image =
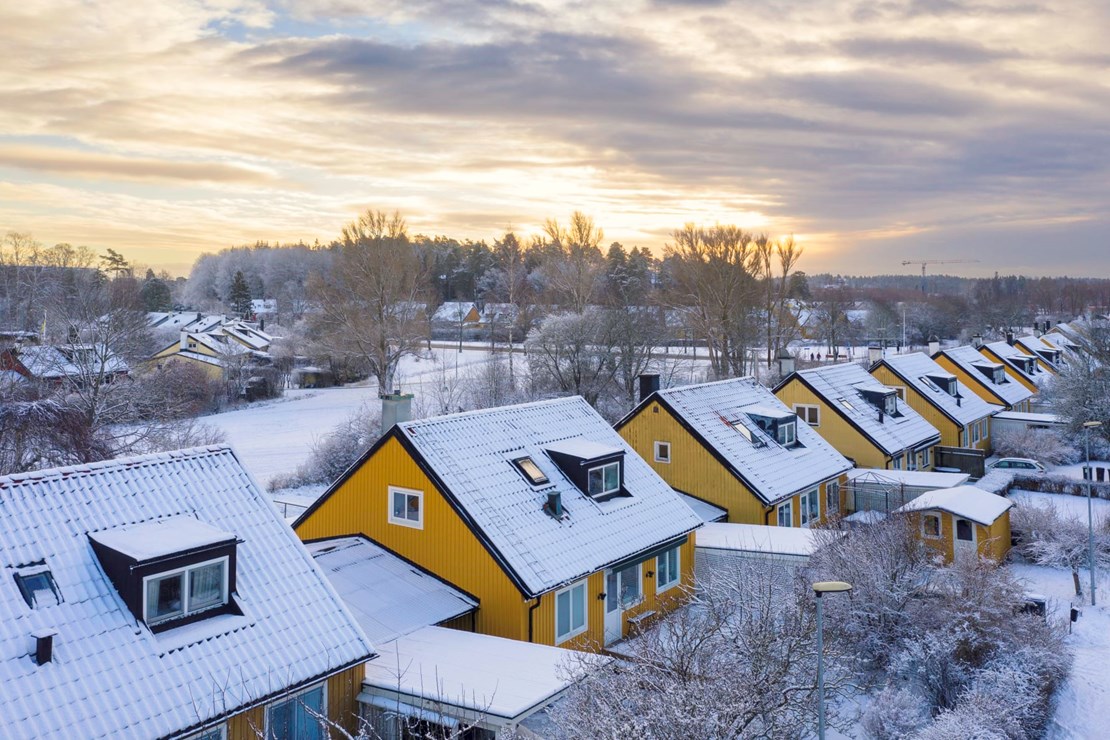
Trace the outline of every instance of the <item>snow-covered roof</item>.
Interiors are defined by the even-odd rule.
[[[361,702],[374,704],[388,710],[389,697],[400,695],[400,701],[419,706],[430,706],[449,716],[452,708],[460,708],[505,721],[520,719],[543,707],[567,689],[579,675],[583,661],[601,664],[611,659],[600,656],[589,656],[562,648],[439,627],[430,626],[381,645],[379,657],[366,665],[365,690],[358,696]]]
[[[799,371],[795,374],[831,409],[844,418],[887,454],[891,455],[933,444],[939,441],[940,435],[937,429],[901,399],[895,397],[895,414],[882,413],[863,395],[867,391],[888,395],[896,390],[884,385],[856,363],[844,363]]]
[[[1001,411],[995,415],[995,418],[1001,420],[1008,420],[1048,425],[1052,426],[1057,425],[1066,425],[1066,420],[1057,414],[1028,412]]]
[[[623,447],[612,444],[602,444],[579,437],[574,437],[545,445],[545,450],[572,456],[586,460],[590,460],[623,453]]]
[[[497,552],[510,577],[527,593],[538,595],[631,556],[685,535],[702,524],[700,519],[583,398],[573,397],[404,422],[396,427],[480,533]],[[624,451],[623,488],[631,495],[598,502],[579,490],[562,472],[545,451],[554,445],[566,446],[567,440],[574,440],[572,447]],[[520,474],[510,460],[529,455],[551,483],[537,491]],[[566,518],[559,522],[542,510],[550,491],[559,491]]]
[[[697,533],[697,548],[728,550],[769,554],[788,555],[808,557],[820,546],[837,535],[830,530],[824,530],[822,535],[816,530],[804,528],[771,526],[735,523],[707,523]]]
[[[448,301],[440,305],[432,315],[432,321],[437,322],[452,322],[456,323],[464,320],[471,310],[475,309],[474,302]]]
[[[433,576],[418,569],[374,543],[362,537],[346,537],[317,541],[306,545],[308,550],[374,645],[380,647],[402,635],[464,615],[477,609],[479,603],[468,595]]]
[[[1033,335],[1027,335],[1015,338],[1016,345],[1027,354],[1035,356],[1055,370],[1061,364],[1066,362],[1062,355],[1063,349],[1050,344]]]
[[[729,424],[753,408],[776,409],[776,415],[793,414],[771,391],[749,377],[674,388],[659,391],[651,397],[657,399],[755,494],[769,505],[835,477],[851,468],[851,463],[805,423],[796,424],[797,446],[783,447],[759,430],[754,423],[745,426],[760,443],[755,444]]]
[[[1031,398],[1034,394],[1022,384],[1005,376],[1002,383],[995,383],[982,371],[1002,367],[1000,364],[991,362],[972,346],[966,345],[957,347],[944,349],[940,353],[959,367],[984,388],[986,388],[1006,404],[1012,406]]]
[[[0,617],[0,709],[5,727],[23,737],[72,738],[162,737],[224,718],[283,689],[312,681],[366,660],[374,650],[308,553],[228,447],[218,446],[0,477]],[[237,536],[236,592],[231,596],[243,614],[224,614],[154,634],[132,614],[90,547],[89,535],[172,517],[189,517]],[[28,607],[11,575],[20,564],[42,563],[53,575],[61,602]],[[46,628],[56,631],[52,663],[40,666],[28,655],[33,649],[32,633]]]
[[[263,351],[269,348],[272,342],[271,336],[238,322],[224,324],[220,327],[219,331],[233,338],[246,345],[251,349]]]
[[[919,496],[896,510],[902,512],[934,510],[944,511],[988,527],[1013,506],[1013,501],[971,485],[964,485],[959,487],[929,491]]]
[[[1049,332],[1041,335],[1040,340],[1044,342],[1053,348],[1060,350],[1076,349],[1079,346],[1067,336],[1061,333],[1053,332]]]
[[[954,375],[923,353],[919,352],[886,357],[881,362],[932,404],[946,416],[963,426],[973,423],[998,411],[1000,407],[989,404],[964,384]],[[956,383],[956,396],[951,395],[943,388],[929,379],[934,377],[947,379]]]
[[[1003,360],[1006,366],[1021,377],[1042,389],[1051,384],[1051,380],[1054,376],[1039,366],[1038,357],[1027,353],[1021,349],[1004,341],[987,343],[984,348]],[[1024,369],[1026,364],[1031,368],[1028,372]]]
[[[931,489],[950,488],[965,484],[970,476],[964,473],[956,473],[861,468],[850,471],[847,476],[849,481],[855,481],[888,485],[898,485],[915,488],[927,488]]]
[[[127,372],[128,364],[104,346],[82,345],[40,346],[24,346],[16,356],[20,363],[36,378],[52,378],[86,376],[95,373],[113,374]]]
[[[693,496],[677,491],[676,491],[682,500],[705,522],[715,522],[727,519],[728,513],[726,509],[717,506]]]
[[[178,515],[109,529],[89,534],[90,538],[137,561],[142,562],[217,544],[235,541],[236,535],[188,515]]]

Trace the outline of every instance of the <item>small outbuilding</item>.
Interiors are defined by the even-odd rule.
[[[969,484],[957,487],[926,492],[898,509],[897,511],[910,514],[916,519],[919,531],[925,543],[943,555],[946,561],[972,554],[997,560],[1003,559],[1010,549],[1011,533],[1009,510],[1014,504],[1008,499]]]

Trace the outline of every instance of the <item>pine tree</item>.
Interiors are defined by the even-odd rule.
[[[229,293],[227,302],[230,306],[233,313],[245,318],[251,311],[251,302],[252,298],[250,288],[241,270],[237,271],[234,277]]]

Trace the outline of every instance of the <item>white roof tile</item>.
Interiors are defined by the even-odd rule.
[[[374,651],[342,602],[293,533],[228,448],[215,446],[0,478],[0,682],[0,706],[7,738],[72,738],[162,737],[217,718],[282,690],[364,660]],[[238,536],[235,599],[244,616],[205,620],[154,635],[134,617],[102,569],[89,541],[90,533],[175,516],[188,516]],[[63,603],[28,607],[15,586],[13,567],[45,560],[63,597]],[[38,667],[29,656],[32,632],[47,627],[57,630],[52,663]]]
[[[793,414],[791,410],[769,391],[750,377],[660,390],[656,395],[678,418],[724,460],[757,496],[767,503],[773,503],[835,477],[852,467],[850,462],[805,423],[796,424],[798,446],[785,448],[758,431],[753,423],[745,424],[762,443],[756,446],[728,423],[757,409],[768,415]]]
[[[929,491],[914,499],[897,510],[902,512],[930,510],[934,509],[944,511],[986,526],[990,525],[1013,506],[1013,501],[971,485],[965,485],[956,487]]]
[[[396,428],[416,450],[508,567],[509,573],[529,594],[539,594],[686,534],[701,525],[701,520],[581,397],[572,397],[400,423]],[[546,447],[572,439],[624,451],[624,488],[632,495],[598,502],[579,491],[545,452]],[[528,484],[509,460],[529,455],[551,482],[538,491]],[[558,522],[542,510],[550,491],[560,491],[566,518]]]
[[[1017,381],[1007,377],[1003,383],[996,384],[979,368],[1002,367],[997,363],[991,362],[973,347],[966,345],[942,350],[942,354],[964,370],[967,374],[988,388],[1006,403],[1012,406],[1031,398],[1034,394],[1027,388]]]
[[[884,358],[883,362],[896,374],[949,417],[955,419],[960,425],[966,425],[987,417],[998,411],[999,407],[989,404],[964,384],[954,375],[923,353],[911,353],[902,355],[894,355]],[[928,377],[940,377],[956,380],[958,400],[943,389],[922,379]]]
[[[880,422],[880,412],[864,395],[863,391],[889,392],[893,390],[879,382],[858,364],[846,363],[798,371],[797,375],[832,409],[849,420],[887,454],[895,454],[939,441],[939,432],[923,417],[902,400],[896,398],[897,415],[883,414]],[[841,399],[848,401],[846,406]]]

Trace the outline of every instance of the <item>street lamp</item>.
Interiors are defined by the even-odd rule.
[[[823,601],[822,596],[827,593],[838,593],[852,591],[852,584],[840,581],[824,581],[813,583],[811,587],[816,595],[817,617],[817,645],[818,657],[817,670],[818,692],[818,734],[819,740],[825,740],[825,700],[823,658]]]
[[[1089,527],[1088,538],[1088,563],[1090,578],[1091,605],[1096,606],[1096,584],[1093,527],[1092,497],[1092,484],[1093,472],[1090,466],[1090,453],[1089,436],[1091,429],[1102,426],[1101,421],[1087,421],[1082,424],[1084,430],[1086,461],[1085,473],[1088,510],[1088,523]]]

